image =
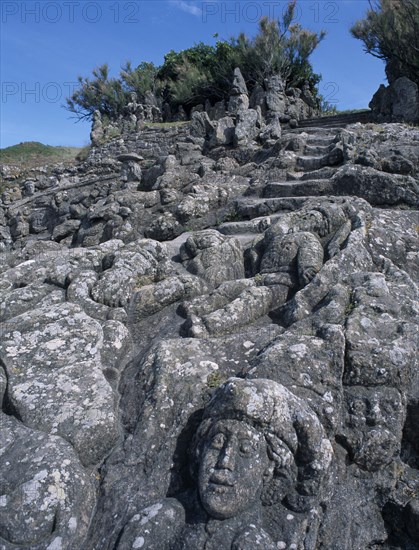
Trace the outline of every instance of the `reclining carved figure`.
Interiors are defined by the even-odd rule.
[[[184,326],[186,336],[200,337],[228,334],[237,328],[253,322],[284,304],[291,295],[310,283],[323,266],[324,261],[337,254],[351,231],[351,221],[348,213],[341,205],[331,202],[311,205],[304,210],[290,215],[267,230],[264,235],[248,252],[246,256],[248,270],[253,276],[248,279],[224,282],[210,295],[182,305],[182,313],[188,318]]]

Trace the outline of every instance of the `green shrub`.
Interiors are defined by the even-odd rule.
[[[215,47],[200,43],[192,48],[179,53],[172,51],[165,57],[165,61],[158,74],[159,78],[166,81],[166,99],[173,103],[194,106],[208,99],[213,102],[228,98],[234,69],[239,66],[250,92],[256,84],[262,84],[266,78],[276,74],[280,74],[288,86],[302,87],[307,81],[311,91],[316,97],[317,93],[316,86],[320,80],[320,76],[315,74],[309,61],[310,56],[326,35],[323,31],[318,34],[302,28],[299,24],[292,24],[295,14],[296,0],[289,2],[282,20],[274,20],[264,17],[260,20],[257,34],[252,40],[243,33],[229,41],[218,41]]]
[[[80,119],[92,119],[95,110],[99,110],[103,116],[113,120],[123,113],[132,92],[136,92],[140,103],[147,92],[152,92],[175,108],[180,105],[191,108],[208,100],[213,102],[228,98],[234,69],[240,67],[250,93],[256,84],[262,85],[265,79],[278,73],[288,86],[301,87],[308,82],[312,94],[317,97],[317,85],[321,77],[315,73],[308,59],[325,36],[325,32],[316,33],[303,28],[298,24],[293,24],[297,0],[290,0],[281,20],[274,20],[264,17],[260,20],[257,35],[252,39],[242,33],[228,41],[218,41],[214,47],[201,42],[190,48],[180,52],[171,51],[167,54],[161,67],[156,67],[151,63],[143,62],[134,69],[129,61],[121,70],[119,78],[109,78],[109,67],[105,64],[94,70],[92,79],[79,77],[80,86],[67,101],[66,108]]]
[[[66,108],[71,112],[80,120],[87,119],[92,120],[94,111],[98,110],[104,115],[112,119],[116,118],[122,111],[127,102],[127,95],[123,88],[121,79],[109,78],[109,68],[107,63],[93,70],[94,79],[78,77],[80,87],[66,101],[67,103]]]

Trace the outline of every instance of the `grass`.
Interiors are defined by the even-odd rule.
[[[356,109],[338,110],[337,113],[338,115],[347,114],[354,114],[358,113],[371,112],[370,109],[366,108],[361,108],[363,109]]]
[[[359,113],[370,112],[371,111],[367,108],[362,108],[364,109],[356,109],[338,110],[334,110],[327,112],[322,113],[321,116],[337,116],[351,114],[355,114]]]
[[[149,122],[144,124],[146,127],[157,128],[167,128],[179,126],[182,126],[190,123],[190,121],[179,121],[177,122],[156,123]]]
[[[39,142],[24,142],[0,150],[0,163],[3,164],[17,166],[23,170],[26,170],[47,164],[65,162],[70,162],[74,161],[76,156],[81,150],[81,148],[73,147],[66,147],[45,145]]]

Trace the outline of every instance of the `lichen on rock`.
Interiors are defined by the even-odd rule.
[[[0,399],[0,548],[41,550],[216,549],[417,548],[419,446],[416,429],[419,416],[418,334],[419,215],[418,211],[419,135],[417,128],[401,124],[349,119],[302,120],[313,111],[308,94],[284,89],[282,80],[273,77],[249,96],[237,71],[229,102],[195,110],[191,122],[161,128],[137,124],[141,117],[160,116],[151,102],[143,114],[133,97],[122,134],[103,142],[103,129],[96,116],[93,146],[86,160],[74,167],[56,167],[31,174],[31,179],[20,182],[24,193],[6,193],[0,204]]]

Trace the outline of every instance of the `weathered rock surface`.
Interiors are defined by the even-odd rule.
[[[83,468],[74,449],[60,437],[47,434],[43,431],[32,430],[26,427],[14,417],[1,413],[0,429],[1,437],[1,452],[0,461],[2,489],[1,503],[2,511],[0,518],[0,546],[5,549],[20,548],[40,549],[49,547],[67,549],[80,548],[87,533],[92,508],[95,503],[95,484],[88,472]]]
[[[398,78],[392,79],[390,85],[386,87],[382,84],[373,97],[370,103],[370,107],[377,116],[386,120],[401,120],[407,122],[414,123],[419,121],[419,89],[417,84],[405,76],[401,76]]]
[[[133,549],[279,549],[412,550],[418,548],[419,488],[419,352],[419,131],[403,124],[356,124],[345,127],[290,129],[285,121],[311,109],[309,91],[285,91],[279,79],[271,79],[246,102],[247,92],[237,72],[232,91],[233,103],[194,111],[191,123],[159,128],[148,126],[92,148],[86,161],[71,168],[56,167],[33,174],[3,195],[0,211],[0,435],[0,549],[62,550]],[[97,145],[104,137],[98,119],[93,128]],[[149,97],[148,115],[158,114]]]

